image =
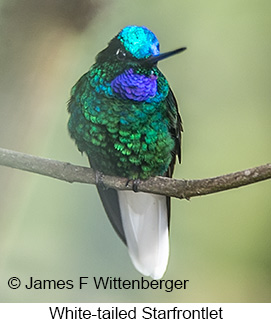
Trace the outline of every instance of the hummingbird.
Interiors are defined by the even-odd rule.
[[[185,50],[185,47],[160,54],[159,42],[154,33],[145,26],[130,25],[121,30],[96,57],[95,63],[91,67],[89,71],[84,74],[72,88],[68,109],[70,116],[68,123],[68,130],[79,151],[87,155],[91,167],[99,174],[124,177],[129,181],[134,181],[133,190],[118,190],[107,188],[97,184],[97,189],[108,217],[117,234],[128,248],[129,255],[136,269],[141,273],[154,279],[160,279],[164,274],[167,267],[169,250],[170,197],[149,193],[137,192],[137,182],[155,176],[163,176],[172,177],[175,163],[177,158],[181,162],[181,134],[183,130],[181,118],[178,111],[177,102],[167,80],[157,66],[158,62]]]

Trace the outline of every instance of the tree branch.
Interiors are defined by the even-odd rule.
[[[138,191],[167,195],[181,199],[185,198],[188,199],[195,196],[205,195],[235,188],[266,180],[271,178],[271,163],[268,164],[229,174],[216,177],[198,180],[180,180],[157,176],[145,181],[141,181],[138,186]],[[38,157],[22,153],[0,148],[0,165],[27,171],[51,177],[71,183],[76,182],[81,183],[96,184],[96,173],[91,168],[74,165],[64,162],[48,159]],[[127,179],[123,178],[103,175],[100,180],[105,186],[121,190],[132,189],[132,183],[127,183]]]

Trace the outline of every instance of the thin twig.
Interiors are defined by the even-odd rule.
[[[145,181],[141,181],[138,186],[138,191],[160,194],[175,197],[181,199],[185,198],[188,199],[195,196],[205,195],[235,188],[266,180],[271,178],[271,163],[241,171],[212,178],[197,180],[180,180],[157,176],[149,179]],[[0,148],[0,165],[27,171],[51,177],[71,183],[76,182],[81,183],[96,184],[96,174],[91,168],[74,165],[68,163],[34,156],[22,153]],[[123,178],[103,175],[101,179],[102,183],[107,187],[115,188],[121,190],[132,189],[132,183],[127,184],[127,179]]]

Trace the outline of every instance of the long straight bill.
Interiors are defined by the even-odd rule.
[[[154,64],[161,60],[165,59],[172,56],[180,53],[186,50],[187,48],[185,47],[184,47],[174,50],[168,52],[162,53],[156,56],[152,56],[147,59],[147,62],[151,64]]]

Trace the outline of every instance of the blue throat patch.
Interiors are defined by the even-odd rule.
[[[132,68],[119,75],[111,82],[111,86],[114,92],[119,94],[123,99],[127,99],[137,101],[144,101],[150,98],[155,96],[157,91],[157,75],[152,74],[148,77],[142,74],[138,74],[134,72]]]

